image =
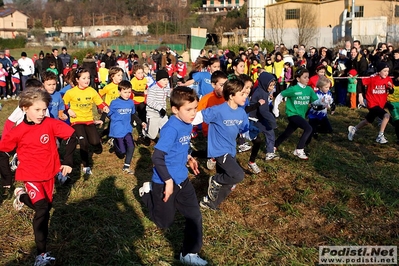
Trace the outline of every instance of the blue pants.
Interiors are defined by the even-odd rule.
[[[130,163],[131,163],[134,151],[134,147],[135,149],[133,138],[131,133],[128,133],[125,137],[121,138],[114,138],[114,142],[115,152],[118,154],[122,155],[126,155],[125,160],[125,164],[130,165]]]

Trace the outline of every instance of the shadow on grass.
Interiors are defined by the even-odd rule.
[[[51,217],[49,227],[49,235],[47,248],[56,259],[56,265],[142,265],[141,259],[135,250],[134,242],[142,237],[144,229],[139,218],[125,196],[124,191],[115,185],[116,176],[110,176],[101,181],[95,194],[90,198],[80,201],[66,204],[71,187],[66,187],[58,188],[54,203],[54,211]],[[35,257],[29,254],[35,254],[35,248],[32,248],[31,253],[25,255],[17,261],[10,261],[6,266],[17,265],[31,265]]]

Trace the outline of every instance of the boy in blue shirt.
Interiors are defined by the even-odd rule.
[[[199,173],[197,161],[192,157],[188,153],[191,138],[192,124],[195,116],[198,103],[198,97],[195,91],[189,88],[180,86],[172,90],[170,98],[171,109],[174,114],[162,128],[160,132],[160,138],[154,148],[152,159],[154,166],[153,171],[152,182],[147,182],[139,189],[139,193],[148,209],[151,220],[159,227],[163,229],[171,226],[173,222],[176,210],[178,210],[186,219],[184,234],[183,246],[180,255],[180,261],[185,264],[190,265],[207,265],[208,262],[199,257],[198,253],[201,249],[202,245],[202,217],[194,188],[187,176],[188,172],[186,165],[188,163],[196,175]]]
[[[137,124],[141,124],[146,129],[146,124],[140,120],[138,116],[135,113],[135,107],[134,102],[130,99],[132,92],[132,86],[129,81],[123,80],[118,85],[118,89],[120,97],[113,100],[110,105],[108,116],[112,122],[110,128],[109,136],[114,139],[113,142],[113,146],[118,157],[121,158],[125,157],[124,165],[122,171],[128,174],[134,174],[134,171],[130,170],[130,165],[135,148],[132,133],[133,128],[131,124],[131,117],[135,120]]]
[[[50,113],[50,117],[57,119],[59,119],[65,121],[68,117],[64,114],[65,106],[61,96],[60,92],[56,91],[57,83],[57,76],[52,72],[46,71],[41,74],[44,89],[49,93],[51,97],[51,101],[48,107],[49,113]]]
[[[238,183],[244,179],[244,172],[236,160],[236,139],[238,134],[247,132],[249,128],[249,124],[248,117],[244,109],[238,107],[244,105],[248,96],[248,92],[244,88],[244,83],[240,80],[236,79],[227,81],[223,87],[223,95],[226,102],[222,104],[208,108],[197,113],[197,115],[193,124],[197,124],[203,121],[209,125],[208,138],[208,157],[216,159],[216,168],[217,174],[209,178],[208,196],[207,194],[200,203],[200,207],[216,210],[223,200],[228,196]]]

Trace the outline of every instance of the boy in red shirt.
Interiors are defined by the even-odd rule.
[[[34,210],[33,227],[37,252],[35,265],[47,265],[55,259],[46,252],[46,247],[48,232],[48,225],[52,203],[55,178],[56,174],[61,171],[64,176],[68,174],[72,171],[73,155],[77,142],[74,129],[62,121],[44,116],[51,100],[49,93],[40,89],[31,89],[27,88],[20,95],[19,107],[25,112],[24,120],[17,126],[11,129],[9,133],[4,136],[0,142],[0,151],[9,152],[16,148],[18,154],[19,164],[16,171],[15,180],[24,182],[25,188],[18,187],[14,191],[15,199],[13,203],[14,208],[19,212],[25,204]],[[66,150],[63,164],[61,166],[57,148],[56,138],[61,138],[66,140]]]
[[[363,85],[367,87],[366,93],[367,107],[369,111],[364,120],[357,125],[348,127],[348,138],[351,142],[355,134],[359,129],[371,123],[378,117],[382,119],[380,128],[379,133],[376,139],[376,143],[384,144],[388,142],[384,135],[385,128],[389,121],[390,116],[384,109],[387,99],[388,93],[393,94],[393,85],[392,79],[388,76],[389,72],[389,66],[384,62],[382,62],[377,65],[377,70],[378,74],[362,79]]]

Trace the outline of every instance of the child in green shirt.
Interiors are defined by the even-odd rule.
[[[283,91],[276,97],[273,109],[273,113],[277,118],[279,114],[278,106],[282,101],[285,96],[286,98],[286,113],[289,123],[284,132],[279,136],[275,142],[275,149],[277,149],[281,143],[287,139],[298,127],[304,130],[304,131],[296,148],[293,152],[294,155],[303,160],[307,160],[308,156],[304,153],[304,148],[307,140],[312,133],[312,128],[305,118],[310,103],[318,104],[318,97],[311,87],[307,86],[309,79],[309,71],[305,68],[300,67],[295,74],[295,78],[290,87]]]

